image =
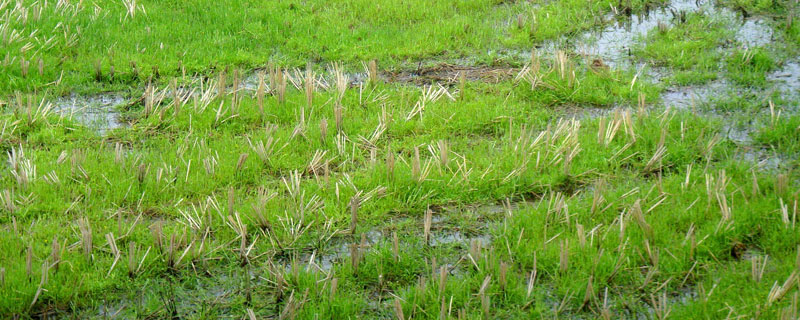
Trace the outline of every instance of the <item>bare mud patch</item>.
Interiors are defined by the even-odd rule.
[[[489,66],[465,64],[455,64],[444,62],[425,63],[420,63],[417,68],[412,68],[396,70],[384,70],[378,71],[378,80],[385,83],[406,84],[421,86],[438,83],[444,85],[457,83],[463,80],[468,81],[479,81],[489,83],[496,83],[513,78],[520,69],[509,66]],[[366,86],[370,81],[368,73],[364,72],[345,72],[344,76],[349,87]],[[335,87],[336,75],[330,71],[315,73],[316,86],[325,90]],[[252,92],[258,90],[260,79],[259,73],[265,73],[265,70],[256,70],[246,77],[239,89]],[[284,72],[288,77],[303,78],[300,70],[288,70]]]

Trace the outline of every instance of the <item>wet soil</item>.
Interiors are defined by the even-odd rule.
[[[450,84],[457,83],[462,80],[471,81],[481,81],[489,83],[495,83],[513,78],[520,69],[509,67],[492,67],[472,66],[445,64],[412,70],[393,72],[387,72],[383,74],[384,80],[388,82],[394,82],[407,83],[419,85],[425,85],[433,83]]]

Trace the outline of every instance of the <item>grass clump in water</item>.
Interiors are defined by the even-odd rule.
[[[727,72],[727,77],[735,83],[743,86],[762,87],[767,85],[767,76],[769,72],[775,70],[776,64],[770,53],[766,49],[760,48],[737,50],[733,52],[726,58]]]
[[[715,50],[726,43],[734,34],[727,28],[727,20],[700,12],[681,16],[674,26],[667,26],[651,30],[640,45],[636,46],[633,51],[634,55],[657,66],[670,68],[675,74],[665,81],[670,84],[683,85],[691,85],[702,84],[718,78],[718,66],[722,59],[721,53]]]

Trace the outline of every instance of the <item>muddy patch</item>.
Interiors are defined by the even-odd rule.
[[[469,81],[480,81],[490,83],[497,83],[501,81],[513,78],[519,70],[511,67],[494,67],[472,66],[445,64],[409,71],[385,72],[383,75],[385,81],[392,82],[409,83],[419,85],[424,85],[434,83],[456,83],[463,79]]]
[[[455,84],[462,80],[471,81],[478,81],[490,83],[496,83],[513,78],[520,69],[509,66],[487,66],[464,64],[453,64],[442,62],[431,65],[420,63],[418,67],[413,69],[383,70],[378,72],[378,77],[380,81],[387,83],[410,84],[420,86],[434,84]],[[331,70],[322,72],[314,73],[317,87],[326,90],[334,88],[337,78]],[[366,85],[370,80],[367,72],[345,72],[344,76],[349,87],[357,87]],[[267,72],[264,70],[257,70],[246,76],[239,89],[244,91],[255,92],[259,86],[259,74]],[[284,73],[287,78],[297,79],[298,83],[303,81],[303,73],[298,70],[288,70]],[[268,76],[265,76],[265,86],[268,87]]]

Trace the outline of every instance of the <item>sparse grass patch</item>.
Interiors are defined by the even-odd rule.
[[[733,87],[721,92],[715,96],[710,97],[707,106],[710,110],[724,112],[730,114],[738,113],[745,116],[752,115],[756,115],[770,107],[770,100],[777,105],[786,105],[791,103],[791,100],[784,99],[778,92],[769,92],[751,91],[739,88]]]

